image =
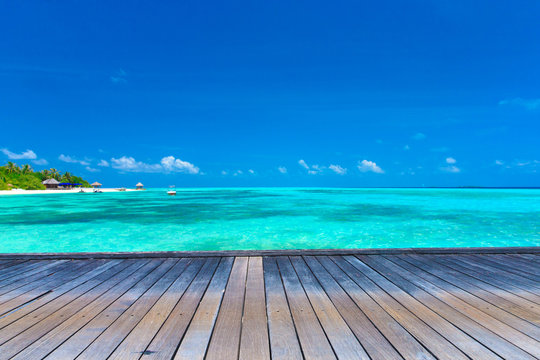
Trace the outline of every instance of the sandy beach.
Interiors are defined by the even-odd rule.
[[[21,189],[13,190],[0,190],[0,195],[25,195],[46,194],[68,194],[81,193],[81,189],[85,193],[93,193],[95,189],[91,188],[75,188],[77,189],[65,190],[19,190]],[[120,192],[119,188],[101,188],[100,191],[103,192]],[[131,191],[140,191],[142,190],[130,189],[125,189],[126,192]]]

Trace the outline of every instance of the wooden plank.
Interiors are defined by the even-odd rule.
[[[317,316],[336,355],[340,359],[369,359],[369,357],[360,343],[330,299],[316,278],[301,257],[291,257],[291,262],[293,265],[311,304]]]
[[[147,260],[138,260],[134,261],[126,268],[105,281],[81,298],[80,302],[76,301],[72,302],[69,306],[59,310],[50,316],[43,324],[48,327],[50,323],[54,328],[44,334],[39,332],[37,335],[38,339],[31,344],[25,347],[14,359],[26,359],[43,358],[50,353],[85,325],[101,313],[101,311],[123,295],[128,290],[161,264],[163,260],[155,259],[151,261]],[[72,309],[80,309],[73,315],[67,319],[63,316],[64,312],[69,312]],[[24,339],[32,338],[32,336],[27,334]],[[31,331],[36,332],[35,328]]]
[[[174,308],[157,333],[150,344],[142,352],[142,359],[171,359],[176,351],[207,287],[221,259],[219,258],[210,258],[205,264]],[[224,271],[226,267],[232,265],[232,262],[222,261],[222,266],[216,271]]]
[[[3,261],[2,262],[3,266],[0,266],[0,278],[7,272],[11,271],[17,267],[22,267],[26,266],[22,264],[25,264],[36,262],[36,260],[5,260]]]
[[[205,359],[234,359],[238,358],[241,331],[244,300],[248,263],[248,257],[237,257],[233,266],[214,328]]]
[[[266,310],[267,314],[271,356],[273,360],[287,360],[302,359],[302,353],[292,318],[275,258],[264,257],[263,261],[265,288],[267,306]]]
[[[264,279],[263,263],[261,257],[249,257],[244,308],[242,319],[239,360],[263,360],[270,359],[269,339],[266,312],[265,286]]]
[[[223,296],[231,271],[234,258],[224,258],[220,264],[211,281],[204,295],[181,343],[175,356],[175,359],[203,359],[206,351],[219,310]]]
[[[389,360],[402,358],[389,342],[373,324],[348,295],[324,268],[315,257],[304,257],[307,264],[341,315],[372,359],[385,359]]]
[[[186,288],[200,268],[202,262],[198,260],[198,266],[185,274],[184,271],[192,260],[185,258],[181,259],[150,288],[143,294],[85,349],[77,358],[82,360],[103,359],[108,358],[111,354],[124,339],[170,287],[176,284],[175,289],[183,291],[182,287]],[[182,274],[187,279],[184,281]]]
[[[536,313],[539,313],[538,295],[532,293],[512,284],[510,280],[504,277],[504,274],[499,274],[495,275],[471,264],[449,256],[445,256],[444,259],[447,264],[452,264],[453,268],[478,280],[486,282],[503,290],[511,293],[523,299],[520,303],[524,303],[528,304],[528,308]]]
[[[46,359],[62,359],[75,358],[82,352],[104,331],[134,303],[166,273],[177,263],[178,259],[166,259],[156,268],[126,292],[116,299],[116,300],[68,339],[52,352]],[[114,290],[111,295],[115,297]]]
[[[466,357],[463,353],[441,334],[457,336],[458,329],[390,282],[368,267],[355,257],[331,257],[343,270],[351,275],[356,282],[395,319],[426,347],[440,359],[465,359]]]
[[[290,309],[304,356],[307,359],[335,359],[336,357],[328,340],[308,299],[292,265],[288,257],[277,257],[278,266],[281,273],[284,286]]]
[[[114,262],[109,260],[102,265],[86,273],[82,273],[81,276],[66,282],[62,285],[54,289],[55,290],[29,304],[28,304],[14,312],[7,314],[0,318],[0,330],[15,321],[48,304],[52,305],[63,304],[65,298],[61,298],[60,297],[68,292],[67,298],[71,300],[73,292],[76,292],[78,287],[94,277],[100,274],[111,266],[115,266],[117,260]],[[60,298],[57,302],[52,300]]]
[[[42,269],[46,269],[52,267],[58,266],[66,263],[68,260],[56,260],[51,262],[46,261],[29,264],[26,267],[18,269],[13,269],[11,273],[5,274],[0,281],[0,285],[3,286],[9,284],[13,281],[17,280],[23,277],[27,274],[31,274]]]
[[[22,264],[28,261],[29,260],[3,260],[0,265],[0,277],[4,272],[9,271],[8,269],[13,266]]]
[[[185,270],[171,285],[151,308],[142,319],[125,338],[121,343],[108,358],[109,360],[116,359],[122,360],[131,359],[139,359],[142,353],[146,350],[148,346],[186,290],[199,272],[207,259],[194,259]],[[117,331],[112,326],[106,331]],[[213,259],[211,261],[217,261]]]
[[[95,270],[101,270],[103,273],[95,279],[88,281],[75,292],[73,290],[62,296],[56,301],[48,303],[36,309],[30,313],[26,313],[26,316],[20,316],[18,320],[12,322],[8,325],[4,327],[0,333],[0,344],[4,344],[9,340],[31,327],[35,327],[31,332],[35,334],[37,328],[46,324],[38,324],[43,320],[60,309],[62,309],[62,317],[65,318],[69,313],[64,306],[74,301],[87,291],[102,282],[102,278],[107,278],[121,270],[123,264],[118,265],[120,268],[113,265],[118,264],[118,260],[113,261],[108,261],[101,267]],[[30,341],[31,336],[28,334],[24,334],[24,341]],[[52,321],[47,318],[46,325],[50,328]]]
[[[4,332],[10,339],[0,347],[0,352],[7,357],[14,356],[27,348],[33,343],[41,339],[46,334],[64,321],[80,309],[79,304],[86,299],[79,299],[73,301],[69,304],[54,311],[57,307],[56,304],[48,304],[53,308],[49,309],[40,309],[30,316],[25,317],[5,328]],[[104,276],[108,277],[113,274],[118,271],[114,268],[109,270],[112,274],[105,272]],[[28,358],[26,355],[21,358]]]
[[[42,271],[56,267],[69,261],[67,260],[57,260],[53,261],[46,261],[29,265],[27,267],[14,272],[11,276],[7,276],[0,281],[0,288],[13,282],[14,281],[20,281],[25,280],[31,276],[31,275],[36,274]]]
[[[495,260],[493,261],[502,262],[512,267],[516,264],[521,272],[528,273],[533,275],[540,276],[540,265],[536,262],[520,256],[509,255],[503,254],[491,256],[489,258]]]
[[[31,270],[17,276],[14,276],[6,279],[2,287],[0,287],[0,304],[4,303],[26,292],[32,288],[41,285],[45,281],[49,281],[51,276],[57,272],[61,271],[71,264],[66,261],[62,261],[58,263],[54,262],[49,264],[42,264],[36,269]],[[43,276],[32,274],[36,271],[38,272],[42,271],[44,272]],[[27,279],[25,274],[29,274]]]
[[[475,288],[474,284],[468,283],[466,277],[450,268],[438,263],[433,264],[421,262],[412,258],[402,259],[395,256],[391,256],[386,258],[422,278],[450,292],[464,301],[474,306],[504,322],[509,325],[534,338],[540,338],[540,328],[536,324],[540,324],[540,316],[532,313],[507,300],[480,288]]]
[[[76,269],[82,266],[93,262],[91,261],[76,262],[64,261],[55,262],[48,264],[40,264],[40,267],[52,267],[55,269],[47,277],[38,279],[30,282],[24,282],[22,285],[0,295],[0,305],[5,303],[35,288],[38,288],[43,285],[49,282],[53,282],[57,279],[59,275],[61,276],[66,273],[66,269]]]
[[[49,276],[53,274],[61,269],[60,265],[66,262],[57,263],[52,262],[33,270],[24,273],[19,276],[17,276],[7,279],[3,282],[0,282],[0,295],[2,295],[20,287],[27,285],[40,280]]]
[[[473,270],[490,281],[495,281],[508,289],[512,289],[513,293],[519,293],[520,296],[524,297],[540,305],[540,295],[536,295],[540,291],[540,287],[539,283],[525,278],[493,267],[479,260],[475,260],[465,257],[451,256],[450,260],[458,263],[463,266]]]
[[[534,359],[528,354],[519,347],[524,344],[527,350],[531,349],[535,341],[519,332],[511,327],[484,313],[479,309],[468,304],[453,295],[453,292],[448,292],[440,288],[382,257],[369,257],[359,256],[360,260],[367,264],[401,288],[426,305],[467,334],[471,336],[463,339],[459,342],[454,338],[447,337],[465,353],[472,358],[491,359],[502,357],[509,358]],[[495,356],[494,352],[500,356]]]
[[[33,269],[51,261],[37,260],[31,260],[29,261],[22,261],[14,266],[10,267],[6,269],[2,269],[0,272],[0,281],[2,281],[13,276],[19,276],[26,271]]]
[[[228,350],[234,359],[279,359],[310,357],[301,353],[303,342],[299,340],[289,302],[303,299],[330,350],[331,358],[368,356],[372,359],[425,358],[456,358],[443,346],[455,346],[471,357],[486,359],[493,357],[486,348],[506,358],[524,358],[539,357],[540,305],[517,290],[540,296],[536,290],[525,286],[538,282],[533,275],[537,272],[534,262],[525,255],[468,255],[463,259],[450,255],[398,255],[361,257],[355,267],[351,259],[320,257],[278,258],[285,281],[280,274],[276,258],[259,258],[247,258],[242,275],[230,276],[232,263],[230,258],[224,275],[218,266],[220,259],[196,260],[201,264],[188,278],[184,277],[191,265],[180,275],[170,277],[168,286],[162,281],[162,290],[149,291],[170,272],[170,268],[139,292],[124,296],[154,273],[147,267],[144,276],[126,263],[90,260],[66,261],[69,266],[37,261],[24,270],[18,262],[7,268],[20,266],[20,273],[12,272],[2,288],[12,290],[11,306],[25,299],[17,310],[0,317],[0,359],[14,356],[18,359],[79,357],[129,359],[141,358],[172,359],[178,347],[178,358],[203,358],[215,341],[217,354],[226,359]],[[465,342],[454,341],[445,326],[467,335],[471,344],[483,343],[485,354],[475,347],[464,349]],[[346,348],[351,344],[364,347],[354,353]],[[229,335],[230,343],[215,337],[219,333]],[[188,355],[186,341],[193,351],[194,357]],[[148,264],[148,260],[134,260],[138,265]],[[67,347],[79,342],[73,352]],[[429,310],[438,315],[430,319]],[[44,295],[38,290],[53,291]],[[510,280],[520,280],[519,284],[512,284]],[[508,265],[514,259],[516,268]],[[221,286],[208,285],[221,281]],[[41,297],[33,301],[32,295]]]
[[[364,283],[360,276],[357,276],[356,271],[349,263],[344,266],[350,266],[352,271],[347,273],[337,266],[337,264],[328,257],[317,257],[317,259],[347,293],[355,303],[394,347],[400,354],[404,358],[408,360],[417,359],[434,359],[430,352],[425,348],[399,323],[392,317],[358,285],[356,281]]]
[[[535,254],[506,254],[506,255],[526,261],[532,265],[532,263],[540,264],[540,256],[538,256]]]
[[[481,263],[489,266],[494,271],[498,271],[494,269],[502,270],[504,272],[508,272],[513,274],[530,280],[536,283],[538,278],[540,278],[540,267],[536,266],[532,267],[529,265],[523,265],[518,261],[513,260],[505,257],[492,255],[488,256],[484,255],[484,256],[469,255],[467,258],[472,261],[476,263]]]
[[[0,314],[3,315],[24,304],[46,294],[62,284],[79,276],[83,273],[89,271],[98,266],[104,261],[100,260],[98,261],[86,261],[74,263],[72,262],[67,262],[61,265],[62,269],[45,279],[23,286],[1,296],[0,297]]]
[[[530,278],[531,275],[535,277],[531,278],[536,281],[540,276],[540,267],[537,263],[526,260],[522,258],[514,257],[510,255],[493,255],[489,256],[482,256],[489,260],[493,264],[503,264],[505,269],[510,272],[515,272],[519,275],[525,275]]]
[[[453,270],[458,274],[462,274],[459,277],[462,284],[468,283],[466,290],[472,292],[473,294],[477,294],[479,289],[487,291],[499,297],[505,299],[508,303],[509,311],[513,310],[514,312],[519,311],[520,317],[535,322],[540,310],[537,304],[499,287],[495,286],[482,277],[478,277],[476,273],[467,268],[463,268],[445,258],[434,257],[429,259],[411,257],[411,261],[420,261],[418,262],[432,261]],[[497,306],[503,306],[507,304],[502,302],[497,302]],[[409,256],[399,257],[409,262]]]

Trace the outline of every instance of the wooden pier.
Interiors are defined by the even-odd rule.
[[[483,359],[539,359],[540,355],[540,257],[539,251],[486,253],[466,252],[419,253],[411,251],[381,253],[355,252],[303,253],[302,251],[262,256],[176,256],[172,257],[142,256],[86,256],[76,259],[59,256],[53,258],[0,256],[0,359],[250,359]]]

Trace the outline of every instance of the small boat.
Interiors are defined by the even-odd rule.
[[[176,190],[174,185],[169,187],[170,189],[168,192],[167,190],[167,194],[171,196],[175,196],[176,194]]]

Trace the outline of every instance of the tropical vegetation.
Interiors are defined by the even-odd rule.
[[[12,162],[8,162],[5,166],[0,166],[0,190],[8,190],[14,188],[18,188],[28,190],[34,190],[45,189],[45,186],[41,182],[47,179],[54,178],[60,182],[71,183],[79,183],[86,187],[90,187],[90,184],[85,180],[66,171],[63,173],[54,168],[48,170],[34,171],[28,163],[20,167],[16,164]]]

